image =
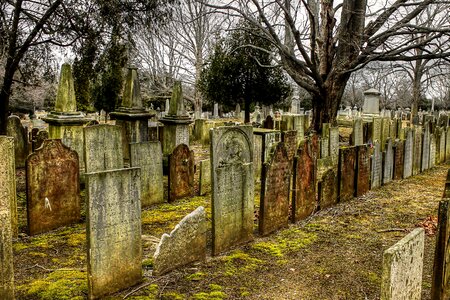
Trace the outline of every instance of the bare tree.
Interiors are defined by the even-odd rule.
[[[295,82],[309,92],[313,98],[313,112],[312,129],[320,132],[323,123],[335,123],[337,113],[346,85],[352,72],[362,68],[372,61],[414,61],[420,59],[445,58],[450,56],[450,52],[442,50],[434,44],[439,39],[449,36],[450,26],[448,11],[450,5],[448,1],[422,0],[387,0],[383,1],[365,0],[293,0],[289,1],[275,0],[262,1],[254,0],[212,1],[196,0],[203,3],[207,2],[209,6],[220,11],[226,11],[232,15],[237,15],[262,28],[266,37],[276,45],[279,57],[285,69]],[[292,32],[295,43],[294,51],[286,45],[284,37],[288,31]],[[432,22],[422,21],[420,16],[428,8],[434,15]],[[410,51],[416,49],[423,49],[423,51]]]

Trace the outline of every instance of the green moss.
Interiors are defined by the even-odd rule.
[[[295,252],[313,243],[317,239],[317,235],[314,233],[309,233],[302,230],[298,228],[291,228],[280,232],[276,238],[279,245],[283,252]]]
[[[263,261],[259,259],[250,256],[250,255],[239,250],[237,250],[228,255],[221,259],[225,262],[225,275],[230,276],[238,275],[243,272],[248,272],[256,269]]]
[[[17,242],[19,243],[14,243],[13,246],[13,251],[15,252],[19,252],[30,247],[28,244],[23,244],[25,243]]]
[[[252,245],[252,249],[259,251],[260,251],[271,256],[277,257],[281,257],[283,256],[282,251],[279,245],[271,242],[262,242]]]
[[[185,295],[184,294],[180,294],[176,292],[167,292],[162,295],[161,296],[161,300],[181,300],[185,299]]]
[[[226,298],[226,294],[224,292],[218,291],[213,291],[209,293],[203,292],[198,293],[193,295],[191,299],[196,300],[220,300]]]
[[[368,272],[367,275],[367,277],[371,283],[375,285],[379,285],[381,284],[381,280],[379,276],[376,273],[372,272]]]
[[[149,268],[153,267],[153,259],[151,258],[150,258],[143,260],[142,265],[145,268]]]
[[[28,255],[36,257],[47,257],[47,254],[45,253],[40,252],[36,252],[32,251],[33,252],[28,252]]]
[[[51,273],[43,279],[34,281],[27,285],[19,287],[25,289],[27,295],[33,297],[33,299],[50,300],[56,299],[60,300],[69,299],[84,299],[84,295],[87,294],[87,274],[83,272],[71,270],[58,270]]]
[[[68,236],[67,243],[68,245],[73,247],[77,247],[81,245],[86,243],[86,234],[84,233],[75,233],[77,234],[72,234]]]
[[[222,291],[222,286],[215,284],[210,284],[209,287],[211,291]]]
[[[206,275],[205,273],[201,272],[196,272],[198,273],[194,273],[186,277],[187,280],[194,281],[199,281],[203,279]]]

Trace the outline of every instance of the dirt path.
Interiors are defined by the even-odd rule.
[[[287,229],[264,238],[258,237],[253,241],[219,257],[209,258],[206,263],[193,265],[160,277],[151,277],[152,257],[155,241],[163,232],[169,232],[182,217],[200,205],[206,206],[209,214],[209,196],[183,200],[170,204],[159,205],[142,213],[144,239],[143,243],[145,258],[143,265],[146,285],[126,299],[371,299],[379,299],[382,255],[384,251],[429,217],[436,216],[438,203],[442,195],[448,165],[443,165],[406,180],[396,181],[351,201],[317,213],[307,220],[292,225]],[[35,237],[24,236],[14,244],[16,279],[19,299],[85,299],[87,290],[86,281],[85,233],[83,223]],[[423,282],[423,299],[429,299],[435,235],[426,237],[426,249]],[[130,289],[110,298],[119,300],[134,289]]]

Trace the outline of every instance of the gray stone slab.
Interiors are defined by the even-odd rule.
[[[393,246],[385,251],[383,257],[383,268],[381,290],[381,300],[421,300],[422,276],[424,252],[424,228],[417,228]]]
[[[5,136],[0,136],[0,157],[3,159],[0,159],[0,182],[3,184],[0,184],[0,210],[6,210],[10,212],[11,216],[11,226],[14,237],[17,237],[18,231],[18,217],[17,212],[16,189],[15,167],[14,144],[14,138]]]
[[[11,300],[9,299],[14,299],[14,273],[13,262],[14,260],[12,248],[12,240],[11,219],[11,215],[9,211],[0,207],[0,299]]]
[[[371,171],[371,189],[377,188],[381,186],[382,180],[382,153],[380,147],[380,143],[375,141],[374,145],[371,166],[372,164]]]
[[[413,162],[413,151],[414,145],[413,132],[414,131],[408,130],[406,134],[406,136],[404,148],[404,160],[403,164],[404,168],[403,173],[403,178],[407,178],[411,176],[412,176]]]
[[[353,123],[352,141],[354,146],[361,145],[363,144],[363,120],[360,118],[356,118]]]
[[[154,254],[153,259],[153,275],[159,275],[196,261],[204,261],[206,258],[206,236],[207,226],[205,209],[201,206],[186,216],[175,227],[170,234],[163,234]]]
[[[421,172],[428,169],[429,168],[430,154],[430,133],[428,129],[427,130],[428,126],[425,126],[425,129],[422,135],[422,153],[421,168]]]
[[[159,141],[135,143],[130,144],[130,163],[131,167],[137,167],[141,168],[141,206],[146,207],[158,203],[164,202],[163,172],[162,153],[161,145]]]
[[[91,173],[86,173],[87,215],[87,242],[88,290],[89,298],[98,298],[134,285],[140,282],[142,278],[142,250],[141,237],[140,168],[130,168]]]
[[[383,184],[386,184],[392,181],[393,177],[394,161],[394,154],[392,141],[390,138],[386,141],[385,150],[383,154]]]
[[[420,173],[421,171],[422,151],[422,127],[417,125],[414,129],[414,138],[413,159],[413,171],[412,175],[416,175]]]
[[[433,134],[430,135],[429,153],[429,168],[433,168],[435,166],[436,160],[436,144],[435,135]]]
[[[211,166],[210,159],[205,159],[207,160],[201,160],[200,163],[199,187],[199,195],[203,196],[211,191]]]

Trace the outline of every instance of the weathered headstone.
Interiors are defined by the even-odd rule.
[[[330,130],[330,140],[329,144],[330,150],[330,156],[335,164],[338,164],[339,156],[339,128],[337,127],[331,127]]]
[[[253,132],[254,138],[254,146],[253,159],[255,176],[255,180],[259,180],[261,177],[262,165],[267,162],[269,157],[274,150],[276,145],[281,139],[280,132],[275,130],[255,128]]]
[[[294,161],[294,175],[293,179],[294,185],[293,189],[292,214],[292,218],[294,222],[304,219],[310,215],[316,210],[317,204],[315,186],[315,167],[316,169],[315,159],[313,156],[314,148],[313,150],[314,145],[312,140],[308,138],[301,142]]]
[[[425,129],[422,135],[422,151],[421,168],[421,172],[428,169],[429,168],[430,154],[430,135],[429,126],[426,125],[424,128]],[[436,145],[434,141],[434,148]],[[435,148],[435,152],[436,150],[436,148]]]
[[[207,229],[206,214],[203,207],[198,207],[197,209],[186,216],[175,227],[170,234],[163,234],[154,254],[153,259],[153,275],[161,275],[169,271],[196,261],[202,261],[206,259],[206,233]]]
[[[382,153],[380,149],[380,145],[378,141],[374,143],[371,165],[372,165],[371,170],[371,189],[377,188],[381,186],[382,178]]]
[[[284,144],[286,148],[289,160],[292,163],[296,154],[297,148],[298,148],[297,137],[297,133],[294,129],[290,131],[283,131],[282,134],[282,141]]]
[[[355,184],[356,182],[355,192],[355,196],[359,197],[363,195],[369,191],[370,187],[370,156],[369,149],[367,145],[361,145],[357,147],[357,152],[356,173],[356,177]]]
[[[403,179],[404,166],[404,162],[405,158],[404,157],[405,152],[404,145],[405,147],[405,142],[401,140],[396,140],[393,146],[394,160],[393,180],[398,180]]]
[[[446,137],[446,130],[445,130],[441,128],[439,131],[439,154],[438,163],[440,164],[444,162],[445,162],[446,156],[446,151],[445,147],[446,147],[445,143]]]
[[[213,254],[216,255],[228,249],[234,245],[248,241],[252,239],[253,226],[254,200],[253,155],[253,134],[251,126],[241,126],[233,127],[220,127],[216,128],[211,131],[211,148],[210,153],[211,157],[212,189],[212,228]]]
[[[33,235],[49,231],[64,226],[78,222],[81,214],[81,205],[78,154],[66,146],[59,140],[46,140],[40,149],[30,155],[27,160],[26,167],[27,207],[28,233]]]
[[[374,117],[373,119],[372,130],[372,143],[376,141],[381,142],[382,124],[382,119],[378,117]]]
[[[381,183],[386,184],[392,181],[393,177],[394,157],[393,144],[391,139],[390,138],[386,141],[385,150],[383,153],[383,179]]]
[[[413,131],[409,130],[405,133],[406,137],[404,147],[404,163],[403,161],[404,167],[403,174],[403,178],[407,178],[411,176],[412,175],[413,165],[413,154],[414,144]]]
[[[356,118],[353,123],[352,141],[354,146],[361,145],[363,144],[363,120],[360,118]]]
[[[377,90],[372,88],[368,90],[364,91],[364,98],[363,113],[366,114],[378,114],[380,113],[379,108],[380,97],[381,93]]]
[[[12,248],[12,240],[13,234],[11,228],[11,215],[9,210],[0,207],[0,299],[11,300],[15,299],[14,296],[14,273],[13,262],[14,260]]]
[[[417,125],[414,129],[414,137],[413,158],[413,170],[412,175],[416,175],[420,173],[421,169],[422,153],[422,127]]]
[[[391,119],[383,117],[385,118],[382,118],[381,137],[381,141],[380,139],[381,145],[381,151],[386,151],[386,148],[384,148],[388,145],[386,143],[389,138],[390,124],[390,120]]]
[[[339,174],[339,202],[343,202],[351,200],[354,196],[355,192],[355,178],[356,172],[357,152],[357,147],[345,147],[340,149]]]
[[[200,165],[199,186],[199,194],[200,196],[204,196],[206,194],[211,191],[211,166],[210,159],[200,160]]]
[[[87,240],[88,292],[89,299],[95,299],[134,285],[140,282],[142,277],[141,217],[140,192],[140,169],[135,168],[112,170],[86,174],[87,214]]]
[[[330,154],[330,124],[328,123],[323,123],[322,126],[322,135],[320,139],[320,152],[321,150],[320,158],[325,158],[329,156]]]
[[[10,212],[11,228],[13,237],[17,237],[18,233],[18,220],[16,196],[16,180],[14,148],[14,137],[0,136],[0,158],[1,156],[0,165],[0,210],[5,210]]]
[[[27,130],[22,124],[19,117],[14,115],[8,117],[7,126],[7,135],[13,137],[14,139],[15,168],[20,168],[25,167],[25,161],[29,153],[28,137]]]
[[[121,127],[113,125],[102,124],[86,127],[84,129],[84,142],[85,148],[84,152],[85,162],[85,168],[86,172],[96,172],[114,169],[118,169],[123,168],[124,164],[123,160],[122,143],[122,132]]]
[[[169,155],[169,176],[168,180],[169,182],[168,186],[169,190],[169,202],[179,199],[184,197],[193,196],[194,188],[194,153],[190,150],[188,146],[184,144],[181,144],[176,147],[171,155]]]
[[[435,136],[436,135],[432,134],[430,136],[429,142],[430,140],[429,149],[429,162],[428,164],[429,168],[433,168],[435,166],[436,160],[436,143]]]
[[[422,277],[424,250],[424,228],[417,228],[393,246],[385,251],[383,257],[383,268],[381,288],[381,300],[421,300]]]
[[[319,208],[322,209],[335,205],[338,199],[338,180],[337,167],[332,167],[330,168],[326,168],[324,172],[320,177],[320,181],[318,183],[318,196]],[[332,163],[328,158],[324,159],[318,160],[318,166],[325,161],[329,164],[331,162],[332,166],[336,166],[333,161]]]
[[[291,168],[287,152],[283,142],[277,144],[276,148],[270,159],[263,166],[261,185],[261,190],[259,222],[259,230],[260,234],[265,235],[277,230],[288,225],[289,209],[289,202],[290,182]]]
[[[131,143],[129,152],[130,154],[130,163],[131,167],[137,167],[141,168],[141,206],[146,207],[158,203],[164,202],[163,171],[162,159],[163,161],[161,145],[159,141],[149,142]]]

